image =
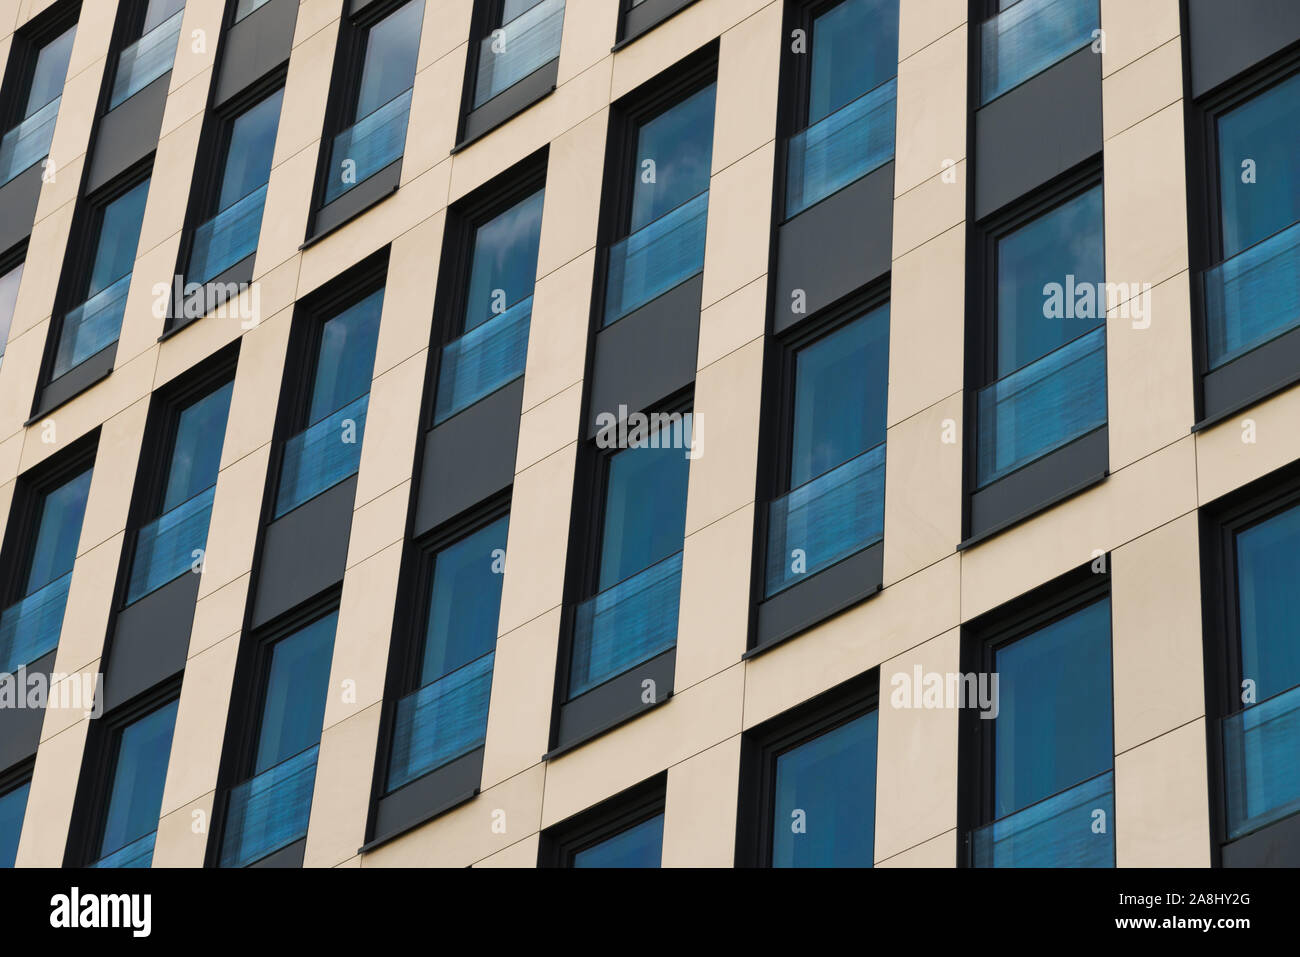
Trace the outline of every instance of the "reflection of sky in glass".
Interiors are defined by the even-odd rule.
[[[711,84],[642,125],[638,133],[631,225],[634,232],[707,189],[709,185],[716,85]],[[645,182],[653,169],[653,182]]]

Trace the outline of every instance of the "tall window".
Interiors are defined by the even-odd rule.
[[[122,50],[119,56],[110,97],[109,109],[113,109],[171,70],[177,50],[185,4],[184,0],[137,0],[124,6],[124,15],[129,18],[126,24],[127,45]]]
[[[591,868],[657,868],[661,866],[664,825],[665,777],[660,775],[544,832],[540,840],[539,865],[546,867]]]
[[[30,786],[30,777],[18,783],[10,782],[0,786],[0,868],[12,868],[15,863]]]
[[[151,865],[178,704],[174,699],[114,730],[110,747],[111,767],[98,839],[96,867],[147,867]]]
[[[306,836],[319,746],[327,698],[337,615],[333,612],[259,647],[258,662],[260,705],[245,756],[241,763],[246,779],[231,790],[228,800],[220,861],[222,867],[238,867],[257,862]]]
[[[488,0],[488,13],[482,39],[478,42],[477,65],[473,88],[472,109],[477,109],[549,63],[558,58],[564,17],[565,0]]]
[[[0,276],[0,360],[3,357],[16,305],[18,291],[23,271],[23,263],[19,262],[4,269]]]
[[[47,156],[51,144],[76,30],[74,25],[57,27],[53,35],[33,39],[30,52],[15,79],[20,86],[10,94],[17,107],[9,109],[7,130],[0,140],[0,185],[5,184]],[[18,57],[23,51],[23,36],[15,36],[13,56]]]

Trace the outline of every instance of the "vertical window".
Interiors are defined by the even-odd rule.
[[[161,477],[161,485],[151,507],[152,519],[139,530],[133,557],[126,601],[131,604],[183,575],[202,567],[222,448],[234,382],[228,381],[197,397],[187,398],[165,412],[166,435],[162,449],[165,470]]]
[[[134,4],[124,4],[124,14],[129,18],[125,26],[126,44],[119,55],[109,102],[109,110],[113,109],[158,79],[171,71],[178,46],[185,4],[184,0],[137,0]]]
[[[0,673],[14,672],[20,666],[30,664],[56,648],[58,641],[91,480],[91,468],[82,466],[31,497],[16,497],[11,521],[20,521],[28,506],[24,499],[31,502],[30,534],[22,548],[18,578],[11,586],[15,600],[0,615]]]
[[[380,19],[353,25],[353,54],[358,66],[345,74],[345,81],[352,85],[344,91],[340,123],[344,128],[333,140],[323,202],[329,205],[350,189],[399,160],[403,153],[424,9],[424,0],[410,0],[398,7],[379,5],[386,11]]]
[[[275,513],[277,518],[355,474],[359,466],[383,297],[382,288],[367,295],[313,327],[308,393],[298,418],[307,426],[286,442]]]
[[[604,324],[612,323],[702,272],[711,164],[716,83],[710,82],[665,109],[630,117],[629,145],[630,155],[622,172],[626,201],[609,255]]]
[[[539,866],[548,867],[583,868],[657,868],[661,866],[664,825],[665,776],[660,775],[543,832],[540,843]]]
[[[13,867],[15,863],[30,786],[30,778],[16,784],[9,782],[0,786],[0,869]]]
[[[240,768],[245,780],[229,792],[219,864],[223,867],[243,867],[264,859],[306,837],[319,745],[327,699],[337,616],[336,611],[274,638],[258,647],[259,708],[251,726],[252,733]]]
[[[986,648],[985,673],[998,675],[996,717],[977,717],[984,740],[984,823],[971,834],[971,862],[978,867],[1114,867],[1114,811],[1111,635],[1109,598],[1101,598],[1030,631],[1005,639],[994,639]]]
[[[18,86],[9,95],[12,99],[4,117],[6,131],[0,141],[0,186],[5,184],[46,157],[51,144],[76,30],[75,25],[59,24],[46,34],[28,39],[19,34],[13,40],[12,61],[19,64],[17,75],[10,80]],[[29,47],[24,58],[24,46]]]
[[[67,311],[62,320],[50,378],[56,379],[116,343],[120,332],[150,182],[147,178],[110,194],[106,199],[92,202],[87,216],[88,240],[72,299],[79,304]]]
[[[110,748],[111,765],[98,841],[95,867],[147,867],[151,865],[177,709],[177,700],[172,700],[113,731]]]
[[[218,135],[221,158],[214,187],[216,199],[205,197],[206,212],[210,217],[195,229],[187,273],[189,281],[204,283],[215,279],[256,252],[283,96],[281,87],[223,123]]]
[[[0,359],[2,361],[16,305],[18,291],[23,271],[23,263],[19,262],[0,271]]]
[[[487,8],[482,36],[477,45],[477,56],[471,108],[476,110],[547,65],[558,59],[564,18],[565,0],[486,0]],[[548,89],[554,85],[554,75],[548,75],[546,85]]]

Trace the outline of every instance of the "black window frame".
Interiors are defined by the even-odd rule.
[[[772,868],[777,758],[879,708],[880,669],[878,665],[742,732],[740,778],[734,866],[748,868]]]
[[[7,768],[0,771],[0,800],[15,790],[25,785],[30,787],[34,774],[35,757],[31,756],[23,759]],[[29,789],[27,800],[28,807],[30,804],[31,794]],[[23,826],[26,822],[26,811],[24,810]]]
[[[539,843],[538,868],[571,868],[576,854],[599,844],[639,824],[665,814],[667,775],[665,770],[541,832]]]
[[[616,52],[656,28],[693,4],[696,0],[645,0],[638,4],[634,4],[634,0],[619,0],[619,8],[617,32],[617,41],[610,52]]]
[[[0,135],[8,133],[23,119],[21,115],[31,90],[40,50],[70,28],[78,26],[82,4],[81,0],[67,0],[55,3],[14,32],[0,90]]]
[[[25,268],[29,244],[28,239],[24,239],[0,254],[0,279],[16,269]],[[5,336],[0,341],[0,363],[7,350],[7,336],[12,330],[13,315],[10,315],[10,325],[0,335]],[[17,301],[15,301],[15,314],[17,310]]]

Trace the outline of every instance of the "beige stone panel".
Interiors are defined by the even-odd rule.
[[[512,493],[512,510],[507,547],[507,570],[503,585],[498,633],[505,634],[561,604],[576,454],[576,443],[556,453],[516,475]]]
[[[906,868],[950,868],[956,866],[957,831],[954,829],[892,856],[886,860],[876,860],[875,867]]]
[[[297,297],[297,288],[299,276],[299,257],[295,256],[273,268],[259,269],[255,260],[254,279],[248,290],[240,295],[233,308],[227,310],[227,315],[240,317],[241,331],[248,327],[255,326],[294,304]],[[244,297],[248,297],[247,305]]]
[[[110,40],[119,4],[102,2],[98,3],[83,3],[78,15],[77,32],[68,66],[67,77],[75,77],[107,56],[110,48]]]
[[[363,856],[362,867],[466,867],[508,847],[537,832],[546,770],[540,765],[483,792],[474,799]]]
[[[159,823],[151,866],[161,868],[176,867],[201,868],[204,864],[215,800],[215,792],[209,792],[181,808],[163,815]]]
[[[893,217],[892,255],[895,260],[965,221],[965,205],[967,165],[965,160],[959,160],[950,168],[938,172],[934,176],[895,199]]]
[[[0,510],[7,510],[9,498],[12,492],[12,484],[17,475],[23,441],[23,434],[16,433],[0,443],[0,480],[3,480],[9,491],[3,493],[4,497],[0,502]],[[0,529],[3,529],[3,522],[7,516],[7,512],[5,516],[0,516]]]
[[[37,754],[15,865],[19,867],[62,867],[78,778],[80,774],[86,737],[90,723],[88,719],[78,722],[63,733],[42,742]]]
[[[445,161],[404,186],[387,200],[379,203],[358,217],[307,248],[302,254],[298,293],[299,299],[383,247],[427,218],[445,205],[451,161]]]
[[[559,57],[557,85],[562,85],[609,55],[615,42],[619,8],[605,0],[566,0],[562,40]]]
[[[540,838],[540,834],[533,834],[506,848],[475,863],[473,867],[522,868],[535,868],[538,862]]]
[[[766,202],[755,198],[772,196],[775,146],[772,141],[711,177],[701,306],[707,307],[766,273],[768,265],[771,206]]]
[[[735,664],[746,651],[751,596],[750,581],[755,509],[752,503],[686,537],[684,547],[674,686],[678,690],[691,686]]]
[[[75,201],[79,194],[87,157],[84,152],[64,161],[55,158],[53,169],[47,164],[42,170],[43,180],[33,222],[37,222],[59,208]],[[52,148],[50,156],[63,157],[63,152],[55,154]]]
[[[613,57],[613,80],[609,98],[612,102],[622,97],[765,7],[777,4],[772,0],[700,0],[620,50]]]
[[[125,529],[132,491],[132,482],[123,478],[135,475],[140,458],[149,403],[147,399],[141,399],[122,412],[106,420],[101,430],[96,452],[89,494],[78,545],[79,555]]]
[[[50,324],[48,319],[35,327],[11,339],[7,347],[3,362],[0,362],[0,434],[12,435],[18,434],[20,443],[19,462],[22,456],[21,444],[25,442],[27,433],[23,428],[32,411],[32,405],[45,346],[46,333]]]
[[[590,318],[590,302],[595,254],[593,249],[538,280],[535,287],[526,362],[522,408],[528,410],[581,381],[584,374]],[[547,235],[544,221],[542,236]]]
[[[181,237],[179,230],[147,252],[141,246],[141,252],[134,264],[114,364],[119,366],[147,352],[158,348],[158,340],[164,328],[168,291],[172,286]]]
[[[324,727],[329,728],[352,717],[380,701],[383,693],[396,604],[397,587],[403,549],[400,540],[368,559],[349,568],[345,574],[332,657],[329,689],[324,716]]]
[[[678,691],[665,703],[637,717],[614,733],[603,735],[547,763],[546,769],[546,790],[542,822],[544,828],[566,819],[740,732],[744,668],[739,664],[691,688]]]
[[[702,867],[725,868],[734,867],[740,766],[741,737],[737,735],[668,769],[662,849],[662,867]]]
[[[353,868],[361,868],[361,855],[357,855],[349,859],[334,866],[336,869]]]
[[[1093,560],[1095,550],[1109,551],[1197,507],[1193,437],[1188,437],[1110,475],[1105,481],[962,553],[962,621],[968,621],[1053,578]]]
[[[355,501],[359,507],[411,478],[414,466],[426,365],[428,354],[426,349],[373,380],[365,425]]]
[[[884,521],[884,583],[888,586],[953,553],[961,537],[962,489],[962,396],[959,392],[888,430],[885,471],[886,475]],[[945,441],[949,428],[953,441]]]
[[[555,138],[549,148],[542,224],[539,246],[537,276],[544,277],[595,247],[600,207],[606,134],[609,121],[609,110],[603,109]]]
[[[73,58],[80,56],[89,58],[88,68],[75,73],[70,71],[66,77],[50,151],[57,170],[61,170],[75,158],[86,153],[97,107],[107,53],[108,34],[97,37],[87,31],[79,29],[74,40]]]
[[[89,717],[93,717],[93,703],[101,687],[103,668],[102,660],[98,658],[79,666],[71,672],[62,672],[56,667],[53,672],[41,730],[41,738],[51,738]]]
[[[99,384],[56,409],[26,431],[22,467],[23,472],[56,453],[92,430],[108,418],[149,394],[156,352],[149,352],[118,368]],[[46,426],[51,423],[54,429],[48,431]],[[54,441],[46,441],[46,436],[52,436]]]
[[[959,559],[956,555],[892,585],[872,598],[820,624],[801,635],[747,661],[744,724],[746,730],[809,699],[957,626],[959,615]]]
[[[192,181],[202,125],[202,116],[196,116],[159,141],[148,190],[148,195],[140,232],[137,256],[152,249],[182,229]],[[157,277],[157,281],[170,281],[172,271],[169,267],[166,274]]]
[[[231,698],[240,639],[239,634],[233,634],[217,644],[187,660],[177,713],[161,808],[163,816],[216,789],[218,768]]]
[[[881,665],[876,791],[875,858],[882,861],[956,827],[959,708],[904,708],[891,705],[892,677],[901,673],[910,679],[918,665],[924,674],[960,672],[960,629],[954,629]]]
[[[440,212],[394,239],[390,250],[373,377],[380,375],[430,347],[434,301],[446,214]]]
[[[1183,94],[1182,77],[1181,42],[1175,38],[1103,80],[1103,136],[1107,140],[1166,107],[1181,100]]]
[[[305,238],[306,225],[312,201],[312,190],[316,171],[317,151],[309,146],[272,168],[268,182],[265,209],[261,223],[255,261],[254,277],[259,277],[268,271],[298,256],[299,249]]]
[[[400,180],[404,184],[446,159],[455,143],[461,103],[461,86],[464,76],[465,66],[463,54],[443,57],[415,77],[410,116],[404,147]]]
[[[181,26],[181,32],[171,72],[170,91],[214,67],[218,43],[224,19],[225,0],[186,0]]]
[[[18,0],[4,0],[4,4],[0,4],[0,35],[3,35],[6,44],[10,41],[15,26],[17,22],[18,10]],[[0,49],[5,55],[7,61],[8,45]]]
[[[422,35],[417,60],[417,70],[421,71],[459,46],[466,43],[470,32],[470,24],[474,0],[439,0],[433,3],[426,2],[422,30]]]
[[[51,316],[55,291],[64,259],[75,204],[70,202],[35,222],[28,243],[23,275],[15,304],[10,333],[10,341]]]
[[[516,466],[516,472],[521,471],[577,440],[581,425],[582,383],[576,383],[570,388],[523,413],[520,422]]]
[[[1116,757],[1115,778],[1115,820],[1116,866],[1121,867],[1209,867],[1211,863],[1205,726],[1203,717]]]
[[[330,867],[352,858],[364,842],[381,706],[376,704],[347,720],[325,728],[321,737],[304,858],[304,867]]]
[[[1106,278],[1108,282],[1147,283],[1155,285],[1188,269],[1188,244],[1183,123],[1183,108],[1179,101],[1107,141],[1104,156],[1104,175]]]
[[[582,121],[604,110],[609,104],[609,80],[612,58],[607,58],[560,87],[552,94],[478,140],[453,157],[449,201],[454,202]]]
[[[294,36],[292,43],[295,49],[318,33],[327,26],[336,25],[344,10],[347,0],[300,0]],[[425,23],[427,29],[430,18],[426,15]]]
[[[236,634],[242,629],[251,578],[250,572],[240,577],[200,599],[196,604],[188,651],[188,656],[196,656],[223,639]]]
[[[17,24],[19,28],[54,4],[57,0],[21,0]]]
[[[894,261],[891,279],[889,385],[887,404],[887,423],[892,426],[964,389],[964,345],[965,227],[959,225]]]
[[[243,335],[239,348],[239,356],[221,453],[220,467],[225,468],[272,441],[275,413],[285,366],[291,325],[291,311],[286,310],[270,320],[260,324]],[[164,344],[164,351],[173,339]]]
[[[369,558],[395,542],[401,541],[405,532],[407,514],[411,491],[411,481],[406,481],[355,510],[348,547],[347,568],[351,567]]]
[[[482,777],[482,788],[487,789],[539,763],[549,747],[549,736],[559,638],[561,614],[557,607],[498,639],[495,654]]]
[[[1105,34],[1105,46],[1103,54],[1103,76],[1108,76],[1179,35],[1180,29],[1179,0],[1143,0],[1136,2],[1129,0],[1100,0],[1100,22]]]
[[[899,0],[899,58],[900,62],[960,26],[967,21],[969,6],[964,0]]]
[[[334,19],[295,45],[291,53],[272,161],[272,169],[321,140],[339,25],[338,19]],[[300,6],[298,27],[300,31],[312,4]],[[340,0],[333,0],[336,18],[341,7]],[[307,189],[315,182],[314,170]]]
[[[1115,550],[1111,555],[1112,649],[1114,676],[1114,736],[1116,752],[1123,752],[1205,714],[1202,653],[1198,519],[1191,512]]]
[[[219,472],[198,594],[200,599],[215,592],[223,586],[248,573],[252,564],[254,548],[261,521],[262,497],[265,489],[270,447],[265,445]]]
[[[767,279],[764,275],[705,309],[701,312],[697,365],[701,370],[764,334],[766,325]]]
[[[900,195],[943,171],[945,160],[956,162],[965,158],[967,101],[967,28],[961,25],[911,56],[899,65],[896,140],[895,195]]]
[[[179,86],[173,86],[169,93],[159,133],[160,138],[165,137],[204,111],[206,107],[213,71],[210,67]]]
[[[1183,273],[1151,289],[1149,295],[1112,310],[1107,318],[1106,349],[1108,396],[1108,432],[1111,470],[1116,470],[1187,435],[1195,419],[1194,394],[1196,378],[1193,357],[1189,274]]]
[[[715,112],[711,171],[716,174],[774,139],[776,132],[778,81],[783,40],[782,4],[772,3],[725,32],[721,37]]]
[[[1295,428],[1300,418],[1300,387],[1292,387],[1252,406],[1195,436],[1199,503],[1203,505],[1300,457],[1300,431]]]

